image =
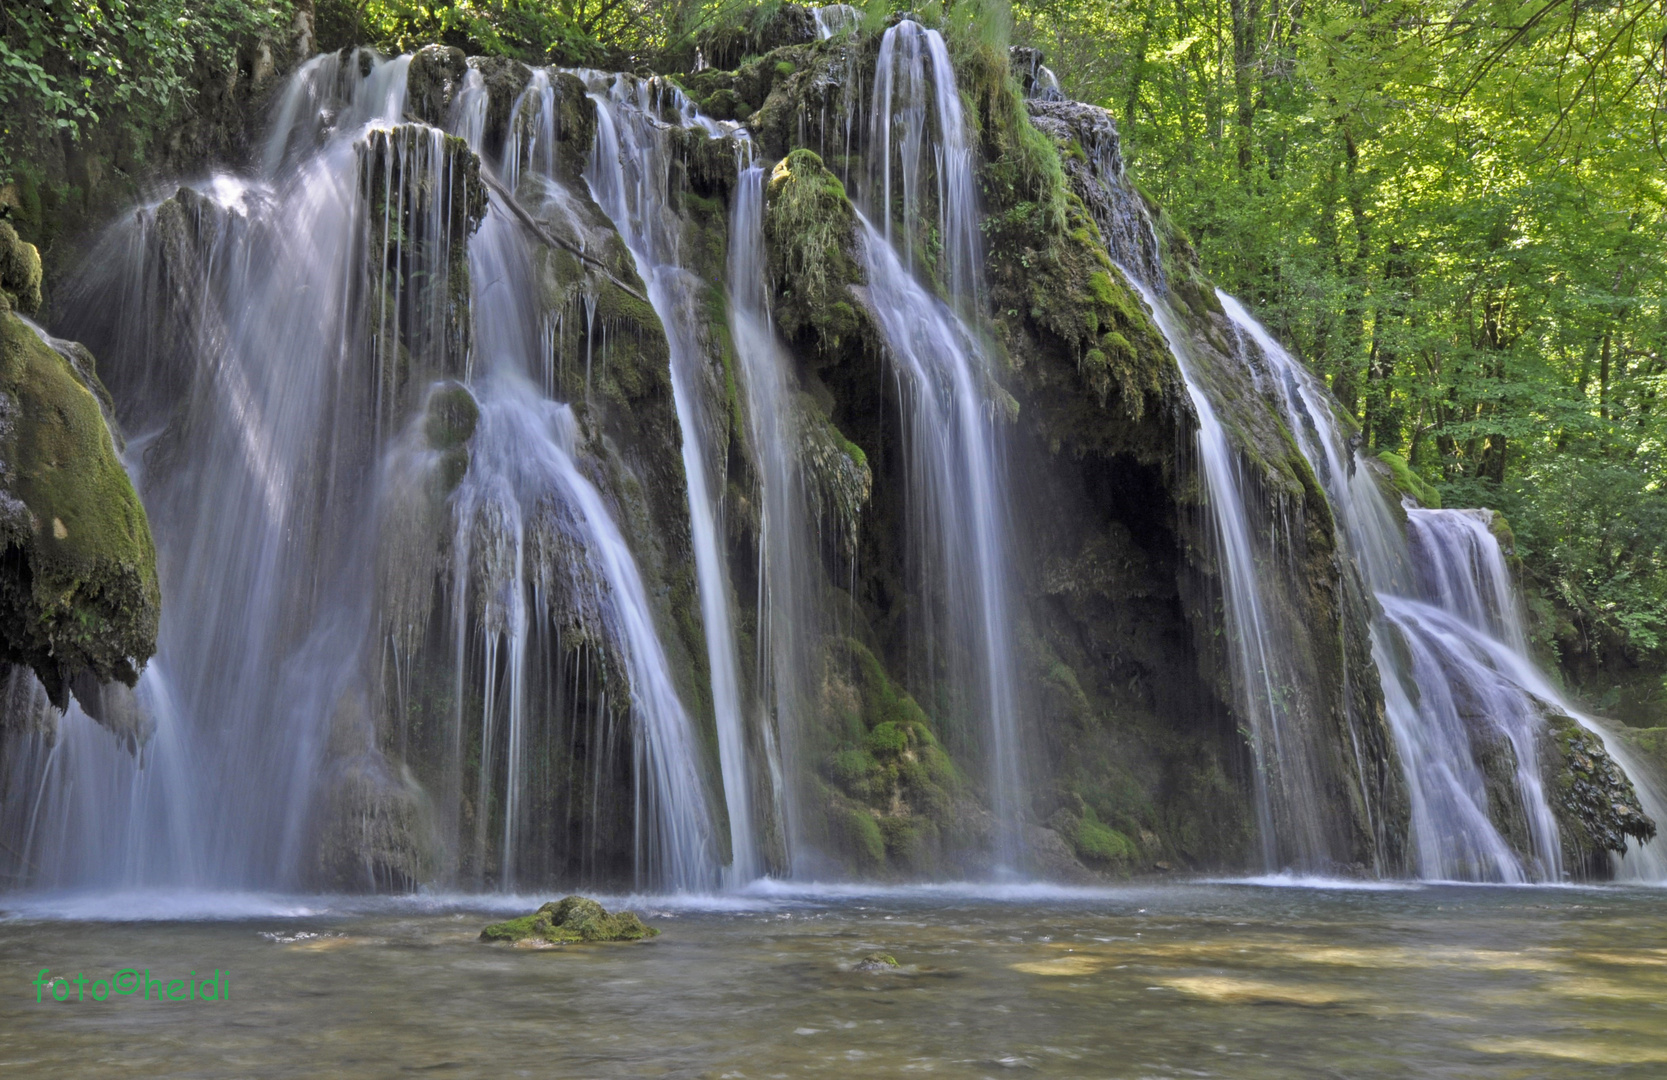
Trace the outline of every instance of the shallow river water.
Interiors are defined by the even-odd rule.
[[[739,897],[626,900],[664,933],[647,943],[528,950],[478,943],[481,925],[547,898],[107,895],[0,896],[0,1076],[355,1077],[399,1076],[664,1077],[1288,1077],[1667,1077],[1667,893],[1649,889],[1432,887],[1354,889],[1223,883],[1081,891],[1014,887],[757,891]],[[132,995],[58,1004],[30,983],[43,966],[56,975],[108,978],[120,969],[148,969],[154,979],[226,971],[225,1001],[153,1001]],[[893,954],[902,968],[882,973],[855,969],[874,950]]]

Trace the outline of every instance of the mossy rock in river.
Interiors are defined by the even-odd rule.
[[[555,944],[640,940],[658,935],[659,931],[645,925],[637,915],[627,910],[609,914],[597,901],[577,896],[569,896],[559,901],[544,904],[533,914],[490,925],[481,931],[480,940],[494,942],[540,941]]]
[[[121,464],[100,406],[100,387],[84,349],[59,346],[82,357],[85,374],[18,316],[0,313],[0,661],[31,666],[56,707],[66,707],[71,680],[135,684],[140,666],[154,653],[160,603],[153,542],[144,510]]]

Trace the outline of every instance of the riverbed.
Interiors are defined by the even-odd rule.
[[[1039,886],[757,887],[734,896],[603,898],[639,911],[661,934],[648,942],[535,950],[479,943],[481,926],[552,897],[413,896],[372,898],[170,893],[0,894],[0,1076],[346,1077],[919,1077],[1516,1078],[1667,1076],[1667,891],[1639,887],[1350,886],[1273,880],[1074,890]],[[224,972],[225,1000],[155,1001],[132,995],[58,1003],[31,983],[39,971],[104,980],[126,968],[165,978]],[[873,953],[890,954],[899,966],[862,962]]]

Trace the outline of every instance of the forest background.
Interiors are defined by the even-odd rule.
[[[876,25],[899,6],[1044,51],[1065,95],[1107,107],[1120,125],[1130,175],[1188,231],[1209,273],[1320,373],[1359,423],[1364,449],[1388,456],[1447,506],[1494,506],[1511,522],[1538,644],[1601,707],[1654,724],[1667,699],[1667,311],[1667,0],[1032,0],[910,4],[873,0],[865,14]],[[40,164],[99,132],[119,131],[126,168],[141,169],[149,151],[201,106],[208,74],[249,60],[247,42],[291,32],[299,9],[309,16],[319,49],[363,42],[396,49],[437,41],[529,61],[687,72],[700,32],[746,27],[775,6],[732,0],[6,0],[0,8],[0,187],[21,231],[51,232],[40,204],[67,204],[72,182]]]

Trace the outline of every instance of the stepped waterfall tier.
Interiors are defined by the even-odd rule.
[[[1667,877],[1667,795],[1638,744],[1560,687],[1531,645],[1503,516],[1421,505],[1318,376],[1207,276],[1176,223],[1127,176],[1112,114],[1066,98],[1040,53],[920,18],[783,4],[701,34],[688,63],[622,71],[534,64],[435,43],[396,57],[361,46],[304,58],[277,79],[239,137],[104,224],[38,316],[60,339],[10,313],[41,303],[39,257],[6,254],[0,432],[7,672],[0,730],[0,876],[25,888],[509,893],[571,885],[662,894],[770,889],[759,880],[1093,882],[1177,871],[1511,883]]]

